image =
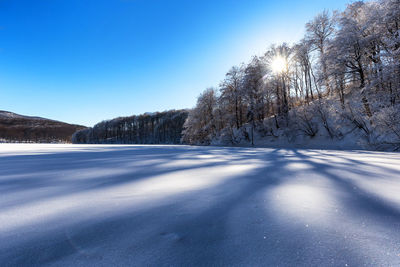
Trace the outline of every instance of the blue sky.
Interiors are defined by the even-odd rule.
[[[272,43],[295,42],[303,36],[305,23],[325,9],[343,9],[349,1],[339,0],[298,1],[240,0],[181,0],[164,1],[144,0],[0,0],[0,109],[27,115],[33,115],[90,126],[105,119],[149,112],[193,107],[199,94],[207,87],[217,86],[231,66],[246,62],[254,55],[261,55]]]

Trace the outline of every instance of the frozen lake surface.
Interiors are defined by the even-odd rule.
[[[360,151],[301,150],[286,149],[197,147],[183,146],[117,146],[95,145],[34,145],[0,144],[0,266],[30,266],[34,265],[75,266],[267,266],[400,266],[400,154]]]

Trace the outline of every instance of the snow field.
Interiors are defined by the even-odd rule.
[[[400,154],[379,152],[351,151],[173,146],[145,146],[0,144],[0,266],[26,266],[39,265],[62,266],[122,266],[314,266],[400,266]]]

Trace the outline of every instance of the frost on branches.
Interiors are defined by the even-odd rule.
[[[294,45],[282,44],[272,46],[263,56],[253,57],[249,63],[234,67],[228,72],[218,88],[208,89],[199,97],[196,107],[190,112],[185,124],[182,141],[189,144],[282,145],[352,148],[362,148],[396,150],[400,148],[400,44],[400,0],[384,0],[371,2],[353,2],[342,12],[322,12],[306,25],[306,33],[303,39]]]

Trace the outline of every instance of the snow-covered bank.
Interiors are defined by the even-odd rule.
[[[359,97],[355,96],[344,109],[336,99],[317,100],[305,106],[297,107],[289,111],[287,117],[277,116],[270,116],[256,123],[245,123],[239,128],[228,126],[217,129],[212,125],[223,125],[219,123],[212,124],[210,119],[205,120],[211,123],[207,127],[200,129],[190,126],[191,115],[187,121],[183,141],[189,144],[204,145],[252,147],[266,147],[304,149],[364,150],[385,151],[391,152],[400,150],[400,106],[381,108],[379,102],[371,102],[375,115],[371,117],[366,116],[361,110]]]
[[[223,265],[272,266],[400,266],[400,154],[384,152],[247,148],[232,148],[172,146],[32,145],[0,144],[0,266],[42,265],[68,266],[75,265],[110,266],[126,265],[145,266],[219,266]]]

